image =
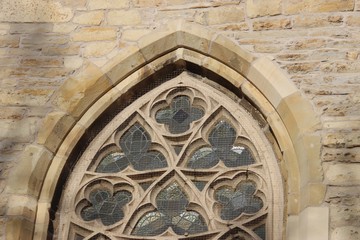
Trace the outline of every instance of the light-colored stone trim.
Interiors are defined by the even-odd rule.
[[[225,37],[217,34],[199,25],[178,21],[167,26],[140,39],[137,47],[129,47],[111,60],[101,69],[89,62],[77,75],[66,80],[57,93],[53,100],[55,112],[49,114],[45,121],[44,125],[49,126],[52,131],[42,127],[38,137],[38,146],[31,146],[37,149],[36,153],[22,158],[10,178],[7,193],[15,195],[20,195],[32,193],[37,199],[41,191],[35,222],[26,220],[32,226],[36,225],[35,236],[39,239],[43,239],[46,235],[48,219],[48,211],[56,184],[60,173],[69,154],[88,126],[121,94],[153,72],[169,63],[183,59],[210,69],[226,79],[236,87],[241,87],[263,112],[280,146],[283,156],[283,160],[279,165],[285,169],[284,173],[289,193],[287,197],[287,213],[297,215],[304,208],[320,202],[323,198],[324,186],[322,182],[322,170],[320,166],[320,152],[319,137],[315,132],[319,125],[319,118],[314,112],[310,104],[287,78],[279,67],[267,58],[256,58]],[[7,222],[7,229],[8,239],[20,239],[19,236],[29,230],[27,236],[31,236],[32,228],[26,227],[21,230],[21,226],[25,224],[18,224],[26,215],[24,208],[19,207],[11,212],[12,220]],[[323,190],[313,199],[312,193],[319,189]],[[307,194],[300,194],[300,190],[306,190]],[[20,234],[15,237],[16,231]],[[36,187],[32,184],[35,180]],[[308,142],[310,138],[312,145]],[[312,171],[314,165],[316,170]]]

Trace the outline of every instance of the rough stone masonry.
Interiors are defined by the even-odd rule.
[[[256,56],[265,56],[278,64],[306,98],[310,101],[321,120],[321,128],[318,133],[322,138],[320,156],[324,173],[323,180],[327,187],[325,197],[318,205],[330,206],[330,221],[329,236],[331,240],[360,240],[360,0],[164,0],[24,0],[0,0],[0,185],[0,226],[5,224],[11,211],[8,201],[11,196],[5,192],[9,177],[27,146],[37,141],[37,134],[46,116],[53,108],[52,99],[64,81],[80,71],[85,66],[90,63],[100,67],[126,48],[136,44],[137,40],[169,21],[179,18],[205,26],[230,38],[243,48]],[[0,227],[0,239],[5,239],[5,227]],[[30,206],[35,203],[27,202]]]

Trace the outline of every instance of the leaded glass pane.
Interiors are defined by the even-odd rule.
[[[191,122],[195,121],[199,119],[204,116],[204,111],[199,108],[191,106],[190,98],[187,96],[178,96],[173,99],[170,107],[162,109],[157,112],[155,117],[157,122],[162,123],[168,125],[169,131],[174,134],[182,133],[189,130]]]
[[[262,240],[266,240],[266,230],[265,225],[262,225],[254,229],[254,231]]]
[[[132,197],[131,193],[127,191],[119,191],[112,197],[109,191],[104,189],[96,189],[90,193],[89,200],[92,206],[85,207],[81,212],[81,216],[85,221],[89,221],[97,219],[100,219],[104,225],[110,225],[115,223],[121,220],[124,216],[122,209],[125,205],[131,201]]]
[[[149,135],[141,125],[135,123],[120,139],[120,145],[124,153],[116,152],[112,152],[105,156],[100,162],[95,172],[109,173],[113,173],[121,171],[130,165],[136,170],[141,171],[163,168],[167,166],[166,160],[163,154],[157,151],[149,151],[151,140]]]
[[[212,147],[203,147],[197,150],[191,157],[189,161],[187,167],[195,169],[206,169],[211,168],[217,165],[219,161],[223,161],[226,167],[236,167],[249,165],[254,163],[255,161],[250,151],[247,147],[243,146],[233,146],[236,139],[236,132],[234,128],[229,124],[225,121],[220,121],[214,128],[211,132],[208,139]]]
[[[222,205],[221,214],[221,218],[225,220],[232,220],[236,218],[242,214],[242,213],[253,214],[259,211],[263,207],[263,203],[260,197],[254,196],[256,189],[256,184],[251,181],[242,181],[234,191],[230,186],[226,186],[216,190],[215,193],[215,199]]]
[[[156,198],[156,202],[158,211],[151,212],[147,213],[138,221],[132,234],[134,235],[147,236],[154,236],[160,234],[170,227],[176,234],[181,235],[186,233],[193,234],[207,231],[207,227],[201,215],[194,211],[187,211],[186,208],[189,202],[186,195],[177,183],[175,181],[160,192]]]

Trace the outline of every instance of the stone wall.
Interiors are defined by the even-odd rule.
[[[330,240],[360,239],[360,215],[359,203],[360,191],[360,0],[354,0],[212,0],[70,0],[55,1],[39,0],[1,0],[0,6],[0,120],[0,226],[6,221],[7,203],[8,196],[5,192],[8,178],[26,146],[37,141],[37,134],[47,113],[52,110],[54,95],[64,80],[76,74],[90,62],[100,67],[127,47],[134,45],[138,39],[171,20],[181,19],[203,25],[228,37],[256,56],[265,56],[279,64],[289,78],[312,104],[322,122],[322,127],[319,133],[322,137],[321,159],[324,172],[323,181],[327,186],[326,197],[320,205],[330,206]],[[4,235],[4,228],[0,228],[0,236]]]

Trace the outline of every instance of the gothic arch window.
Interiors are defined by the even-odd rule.
[[[58,209],[56,235],[58,239],[231,239],[280,239],[282,222],[283,207],[280,200],[284,197],[274,194],[274,188],[282,188],[281,179],[273,151],[260,126],[249,113],[238,103],[238,99],[207,79],[185,71],[177,76],[148,91],[114,116],[86,147],[69,177],[65,186]]]

